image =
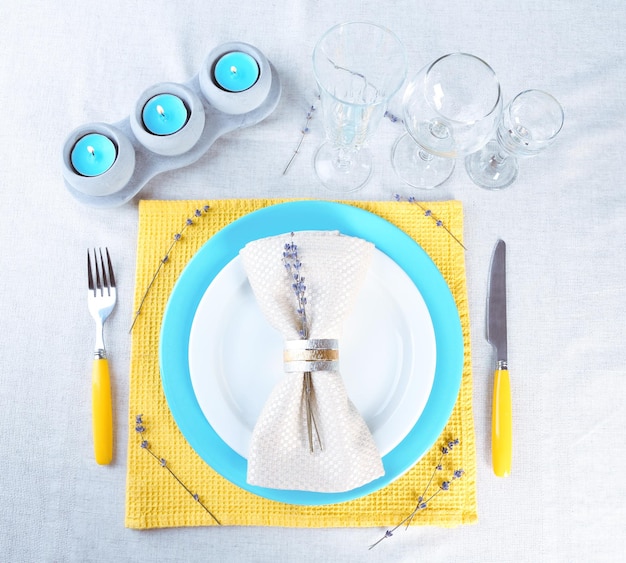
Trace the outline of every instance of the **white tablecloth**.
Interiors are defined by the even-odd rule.
[[[27,0],[0,6],[0,381],[0,444],[2,448],[0,499],[0,559],[7,561],[163,560],[168,561],[618,561],[626,559],[624,455],[626,348],[624,344],[626,271],[626,194],[622,154],[626,139],[626,4],[621,0],[591,3],[580,0],[466,2],[301,0],[184,2],[42,2]],[[369,553],[367,548],[385,529],[200,528],[138,532],[124,528],[127,391],[137,222],[136,200],[120,208],[95,210],[77,203],[65,189],[61,174],[61,149],[65,136],[76,126],[93,121],[114,122],[128,116],[142,90],[160,81],[184,82],[196,73],[208,52],[223,41],[242,40],[259,47],[277,67],[284,92],[277,110],[260,125],[225,135],[194,165],[155,177],[140,194],[144,198],[179,199],[270,196],[333,198],[315,179],[310,160],[323,135],[319,118],[314,118],[300,154],[286,176],[281,173],[295,146],[314,92],[310,55],[318,37],[333,24],[348,20],[372,20],[393,29],[409,50],[409,74],[445,52],[466,51],[486,59],[497,72],[507,100],[526,87],[551,91],[565,106],[566,124],[556,144],[541,156],[524,162],[516,185],[498,194],[474,187],[460,163],[450,181],[434,192],[413,192],[394,176],[388,153],[402,126],[384,120],[372,142],[377,167],[370,184],[353,198],[390,200],[394,193],[426,199],[459,199],[464,203],[478,457],[479,524],[455,529],[415,528],[400,532]],[[86,307],[85,248],[108,245],[114,259],[120,298],[105,332],[112,365],[116,426],[115,464],[101,468],[93,461],[91,437],[90,368],[93,326]],[[514,471],[509,479],[494,478],[490,466],[490,424],[493,351],[483,338],[487,271],[494,242],[501,236],[508,244],[510,358],[514,407]],[[400,113],[398,97],[390,110]]]

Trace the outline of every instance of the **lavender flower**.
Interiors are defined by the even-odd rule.
[[[387,530],[381,538],[373,544],[368,547],[371,550],[385,539],[391,537],[398,528],[406,524],[406,530],[415,516],[418,512],[427,508],[430,501],[441,492],[450,490],[450,481],[446,480],[442,481],[437,491],[425,500],[424,499],[433,481],[437,471],[441,471],[443,467],[441,463],[444,457],[449,454],[452,449],[459,444],[459,440],[455,439],[447,442],[448,443],[440,448],[441,455],[426,486],[422,495],[418,497],[416,506],[412,512],[403,520],[391,530]],[[453,472],[451,480],[455,480],[461,478],[464,473],[463,469],[458,469]]]
[[[298,254],[298,247],[293,241],[294,233],[291,233],[291,242],[285,244],[283,254],[283,263],[286,270],[292,280],[291,287],[296,298],[297,304],[296,312],[300,321],[299,335],[302,340],[308,338],[308,320],[306,314],[306,307],[307,301],[305,293],[306,291],[305,278],[301,275],[302,263],[299,259]]]
[[[386,111],[384,115],[384,117],[388,118],[392,123],[399,123],[403,124],[404,122],[402,119],[392,113],[388,111]]]
[[[301,136],[293,153],[293,154],[285,167],[283,171],[283,175],[285,175],[291,166],[299,152],[302,145],[305,137],[310,131],[309,124],[317,107],[312,103],[306,115],[306,120],[304,125],[301,131]],[[315,99],[318,100],[321,95],[317,94]]]
[[[168,465],[166,459],[158,456],[151,449],[148,441],[143,437],[146,430],[143,421],[143,415],[140,414],[135,416],[135,429],[141,438],[140,447],[145,450],[156,460],[157,460],[161,467],[165,468],[170,474],[184,489],[213,519],[218,525],[222,524],[205,505],[201,501],[198,495],[190,490],[176,475]]]
[[[298,333],[301,339],[306,340],[309,335],[309,328],[306,310],[307,301],[305,279],[301,274],[302,264],[298,254],[298,247],[294,241],[294,234],[292,231],[290,242],[285,243],[282,255],[282,261],[291,283],[291,287],[296,299],[296,307],[295,311],[301,324]],[[313,410],[312,399],[313,384],[311,372],[303,372],[303,394],[305,401],[306,411],[307,429],[310,452],[313,453],[314,449],[314,443],[313,434],[315,433],[320,450],[323,449],[321,440]]]
[[[416,205],[424,212],[424,216],[432,219],[437,227],[441,227],[465,250],[468,250],[461,241],[444,225],[443,221],[438,218],[433,214],[432,210],[428,209],[423,205],[416,200],[413,196],[407,197],[407,202]],[[399,194],[395,194],[394,199],[399,202],[402,201],[402,196]]]
[[[158,266],[141,300],[128,333],[132,332],[148,294],[163,266],[169,261],[169,257],[176,243],[182,239],[184,231],[195,224],[192,218],[187,218],[181,230],[173,235],[173,239],[164,257],[160,261]],[[210,206],[205,204],[201,209],[196,209],[194,212],[194,217],[199,218],[208,213]]]

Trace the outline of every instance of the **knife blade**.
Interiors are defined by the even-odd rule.
[[[495,246],[492,259],[489,278],[487,313],[487,340],[494,348],[496,359],[494,378],[492,410],[492,466],[496,476],[503,477],[510,475],[512,458],[512,416],[510,383],[508,365],[507,320],[506,295],[506,243],[499,239]]]

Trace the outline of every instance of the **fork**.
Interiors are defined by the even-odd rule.
[[[117,294],[114,275],[108,248],[105,248],[106,260],[106,268],[102,250],[93,248],[93,261],[89,249],[87,256],[88,280],[88,308],[96,323],[96,339],[93,365],[92,370],[92,399],[94,448],[96,463],[103,465],[108,464],[112,461],[113,449],[113,434],[111,388],[108,362],[103,337],[103,325],[116,304]]]

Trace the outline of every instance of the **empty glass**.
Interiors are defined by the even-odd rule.
[[[392,163],[399,177],[413,187],[428,189],[436,187],[446,181],[454,170],[455,158],[473,153],[485,145],[492,136],[500,118],[502,105],[499,81],[490,66],[478,57],[465,53],[452,53],[443,56],[421,69],[408,85],[403,98],[403,111],[404,123],[407,133],[397,140],[392,150]]]
[[[544,91],[531,89],[519,93],[509,104],[503,112],[501,121],[497,130],[496,139],[491,141],[481,150],[467,157],[465,163],[468,174],[477,185],[486,189],[497,190],[510,186],[517,178],[519,168],[517,158],[522,157],[533,157],[552,144],[563,125],[564,115],[562,107],[554,97]]]
[[[327,31],[318,42],[313,53],[313,66],[316,80],[319,87],[323,122],[327,139],[317,150],[314,161],[315,171],[322,184],[330,190],[340,192],[349,192],[359,189],[369,180],[372,170],[371,156],[365,145],[384,115],[389,100],[398,90],[405,80],[407,67],[405,49],[399,39],[389,30],[379,25],[363,22],[351,22],[338,25]]]

